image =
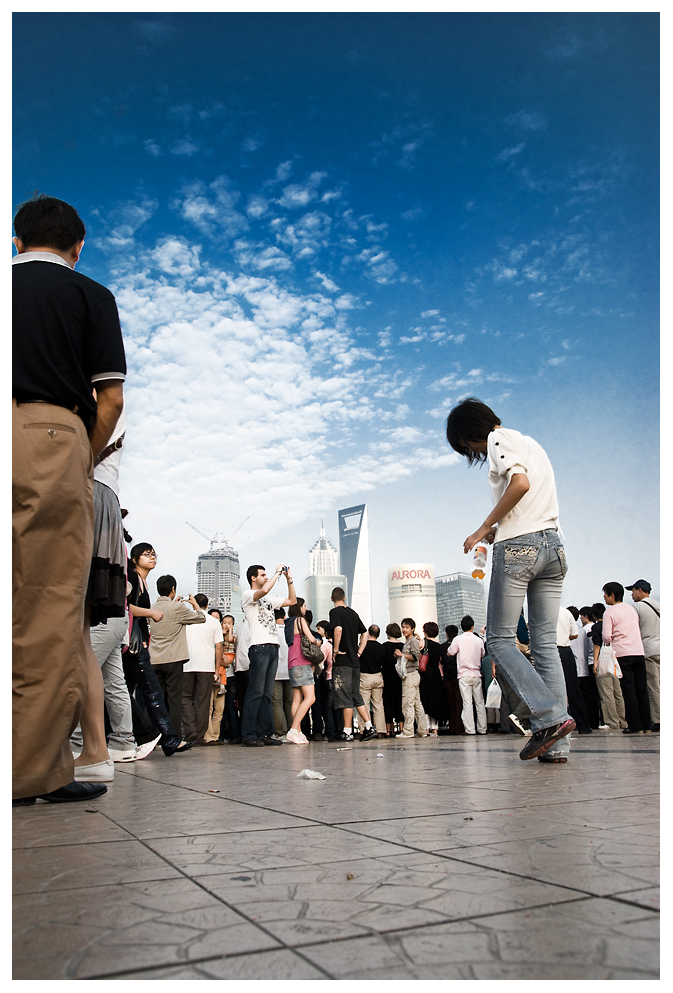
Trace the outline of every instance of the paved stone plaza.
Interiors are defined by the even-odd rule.
[[[539,980],[658,979],[658,736],[629,737],[606,731],[574,739],[572,760],[565,766],[519,761],[519,736],[455,737],[405,741],[377,740],[342,750],[330,743],[258,749],[230,746],[199,748],[167,760],[159,750],[141,762],[120,766],[106,796],[95,802],[13,809],[15,979],[202,979],[399,980],[428,979]],[[305,766],[323,772],[326,781],[298,780],[295,775]]]

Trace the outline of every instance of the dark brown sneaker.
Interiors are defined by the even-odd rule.
[[[554,743],[574,730],[576,726],[575,722],[572,718],[568,718],[567,720],[560,724],[549,727],[533,733],[520,753],[521,760],[527,760],[535,758],[541,755],[549,749]]]

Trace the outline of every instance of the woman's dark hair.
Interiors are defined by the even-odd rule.
[[[445,628],[445,632],[447,639],[450,644],[454,638],[458,636],[458,627],[455,625],[447,625]]]
[[[480,442],[487,441],[488,436],[495,427],[500,425],[501,421],[491,409],[476,398],[471,397],[463,400],[449,412],[446,424],[446,433],[448,442],[457,453],[466,457],[470,465],[487,460],[487,453],[475,452],[467,447],[467,442]]]
[[[438,636],[439,631],[439,627],[435,622],[431,621],[432,622],[426,622],[423,626],[423,632],[430,638],[434,638]]]
[[[580,608],[580,616],[586,616],[589,620],[594,623],[595,619],[592,608],[589,606],[584,606]]]
[[[388,637],[398,639],[398,640],[402,637],[400,626],[394,622],[387,625],[385,630]]]
[[[592,604],[591,610],[596,623],[601,620],[605,612],[606,608],[605,604],[599,602]]]
[[[133,546],[130,553],[130,559],[134,566],[138,561],[142,554],[148,551],[154,551],[154,547],[151,543],[141,542]]]
[[[212,608],[208,611],[209,615],[213,615],[217,614],[221,623],[223,619],[223,616],[221,612],[218,608]]]
[[[576,622],[579,619],[580,613],[577,607],[573,606],[568,606],[566,609],[570,612]]]
[[[14,229],[17,237],[26,249],[33,247],[55,248],[61,251],[68,251],[85,238],[85,227],[75,209],[66,202],[43,194],[39,194],[20,205],[14,218]]]
[[[305,618],[307,623],[310,629],[313,619],[313,614],[311,610],[307,609],[305,614]]]
[[[301,597],[297,597],[296,603],[289,606],[288,611],[288,615],[295,618],[303,616],[301,611],[301,607],[305,604],[305,600]]]
[[[620,583],[614,582],[609,582],[604,585],[602,589],[605,594],[609,596],[611,595],[615,597],[616,602],[623,602],[624,594],[624,588]]]

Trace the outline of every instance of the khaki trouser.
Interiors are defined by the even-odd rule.
[[[292,725],[292,709],[293,691],[289,679],[276,679],[272,697],[272,708],[275,733],[284,736]]]
[[[364,706],[368,713],[372,710],[375,729],[378,733],[386,734],[386,728],[385,717],[383,703],[383,677],[381,673],[365,673],[361,672],[360,681],[360,692],[363,698]]]
[[[211,711],[208,729],[205,735],[205,741],[209,742],[218,740],[219,737],[225,702],[225,692],[219,695],[219,686],[213,686],[210,705]]]
[[[84,608],[93,544],[93,456],[82,418],[64,408],[49,404],[16,404],[13,400],[12,551],[13,652],[12,685],[13,735],[13,798],[38,795],[59,789],[75,779],[69,739],[79,720],[88,685],[84,633]]]
[[[645,657],[645,662],[647,677],[647,686],[650,703],[651,717],[652,724],[656,724],[660,723],[660,655]]]
[[[487,731],[487,718],[483,695],[483,690],[481,676],[465,676],[458,679],[463,706],[461,716],[466,733],[470,734],[479,733],[484,735]],[[475,730],[473,702],[476,708],[477,718],[477,726]]]
[[[420,673],[416,670],[409,671],[402,683],[402,705],[404,725],[404,734],[410,737],[414,735],[414,718],[417,724],[417,732],[423,735],[427,734],[426,716],[420,700]]]
[[[611,674],[595,676],[600,698],[604,723],[615,729],[628,727],[625,715],[624,703],[618,678]]]

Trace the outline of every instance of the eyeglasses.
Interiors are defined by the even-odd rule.
[[[151,550],[152,551],[145,551],[141,554],[147,557],[152,558],[156,560],[157,559],[157,555],[155,551]]]

